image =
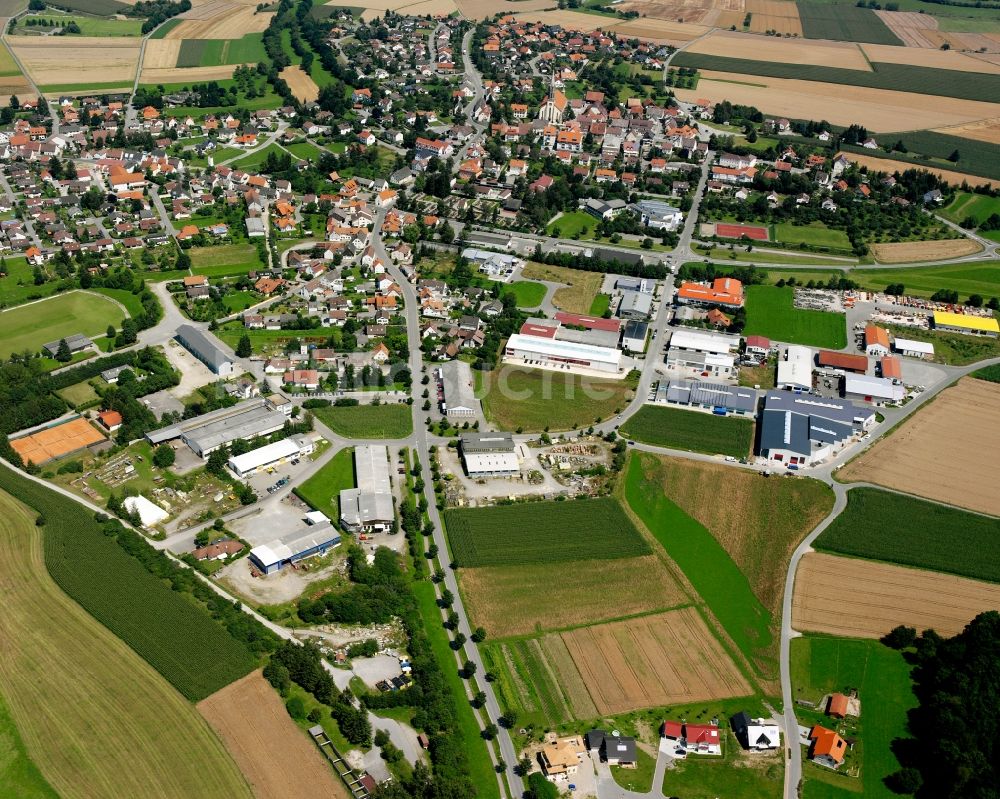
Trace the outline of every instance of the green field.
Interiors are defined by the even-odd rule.
[[[317,419],[342,437],[352,439],[396,439],[408,437],[412,432],[412,415],[410,406],[406,404],[390,404],[384,403],[379,405],[364,405],[345,407],[332,406],[312,410]]]
[[[476,396],[481,397],[485,416],[502,430],[540,431],[548,428],[562,430],[585,427],[600,419],[607,419],[626,407],[633,395],[636,383],[633,379],[602,379],[517,366],[505,365],[489,373],[474,371],[476,383]]]
[[[663,495],[657,457],[644,453],[633,453],[627,465],[625,485],[625,497],[630,507],[676,563],[736,645],[762,675],[776,676],[777,664],[773,649],[774,641],[771,630],[771,614],[755,596],[747,578],[726,551],[706,528],[686,514],[674,503]]]
[[[930,131],[914,131],[902,133],[892,141],[901,140],[909,152],[904,154],[894,152],[888,157],[920,164],[924,164],[996,179],[1000,178],[1000,161],[996,158],[997,144]],[[861,148],[843,147],[853,152],[873,154],[872,151]],[[947,159],[956,149],[960,155],[955,163]],[[977,181],[971,177],[968,184],[976,185]],[[960,81],[960,77],[954,79]]]
[[[971,374],[972,377],[990,382],[1000,383],[1000,365],[993,365],[977,370]]]
[[[616,500],[601,498],[561,502],[534,502],[484,508],[448,509],[443,515],[454,560],[463,567],[564,562],[583,559],[614,559],[649,554],[650,548]]]
[[[315,145],[307,141],[303,142],[298,142],[293,144],[283,145],[285,149],[297,158],[304,160],[309,160],[318,158],[321,154],[320,149]]]
[[[978,336],[932,331],[920,328],[905,327],[887,324],[887,328],[893,336],[931,342],[935,348],[934,361],[952,365],[965,365],[989,358],[1000,357],[1000,339],[983,336]]]
[[[523,718],[522,723],[530,723],[529,719],[543,728],[552,728],[573,719],[567,700],[554,676],[538,641],[533,639],[520,639],[506,642],[493,642],[481,647],[485,668],[499,676],[493,685],[502,708],[516,709]]]
[[[591,238],[597,225],[597,219],[592,215],[584,211],[573,211],[565,213],[550,224],[547,229],[547,235],[555,236],[558,229],[560,238]]]
[[[266,61],[266,51],[264,50],[261,33],[250,33],[239,39],[183,39],[177,61],[177,67],[182,68],[208,66],[251,64],[255,65],[262,61]]]
[[[993,214],[1000,214],[1000,197],[993,197],[969,192],[959,191],[948,205],[939,211],[940,215],[953,222],[960,223],[970,217],[974,219],[978,225]]]
[[[0,47],[0,76],[14,76],[22,74],[15,61],[12,54],[5,44]]]
[[[47,15],[43,13],[39,18],[65,23],[74,22],[80,27],[80,34],[69,34],[68,44],[72,42],[72,36],[79,35],[90,37],[138,37],[142,35],[141,28],[144,20],[132,18],[128,19],[114,19],[85,16],[59,15]],[[34,15],[19,20],[17,30],[20,34],[24,34],[28,31],[48,31],[53,29],[34,26],[29,27],[27,23]]]
[[[64,400],[71,406],[77,408],[99,401],[99,396],[89,381],[84,381],[56,391],[56,394]]]
[[[33,276],[33,266],[29,265],[24,257],[4,257],[6,276],[0,277],[0,306],[10,306],[17,305],[32,299],[40,299],[53,294],[60,285],[60,281],[49,281],[39,286],[34,285]]]
[[[521,280],[513,282],[502,289],[506,292],[514,294],[517,306],[523,308],[534,308],[540,305],[544,298],[547,290],[546,286],[538,282]]]
[[[846,276],[856,281],[864,288],[880,291],[890,284],[902,283],[907,294],[929,298],[938,290],[953,290],[958,292],[963,300],[972,294],[977,293],[986,298],[1000,295],[1000,261],[985,261],[974,263],[931,266],[921,268],[877,269],[867,270],[863,269],[851,270]]]
[[[120,303],[124,306],[131,317],[136,317],[141,315],[145,312],[139,296],[128,290],[99,287],[93,287],[87,290],[87,291],[106,296]]]
[[[704,412],[647,404],[625,422],[620,431],[623,436],[653,445],[712,454],[722,454],[741,458],[749,455],[753,439],[753,421],[748,418],[718,416]]]
[[[820,222],[813,222],[807,225],[795,225],[791,223],[781,223],[774,226],[777,241],[790,245],[796,245],[803,244],[817,248],[851,251],[851,243],[844,231],[829,228]],[[765,256],[760,260],[766,260]]]
[[[258,151],[251,154],[232,163],[231,166],[236,169],[247,170],[258,170],[264,163],[271,153],[276,157],[288,156],[277,144],[272,143]]]
[[[161,39],[165,38],[167,34],[181,23],[181,19],[173,18],[160,25],[158,29],[151,35],[150,39]]]
[[[44,514],[47,523],[44,528],[45,565],[54,581],[75,601],[134,650],[188,699],[196,702],[251,671],[258,664],[250,651],[189,597],[171,589],[169,583],[154,576],[112,538],[105,535],[101,526],[74,501],[36,484],[9,469],[0,469],[0,487]]]
[[[597,294],[594,299],[589,310],[589,315],[594,316],[602,316],[609,310],[611,299],[610,295],[604,294]]]
[[[861,758],[861,778],[852,778],[808,763],[804,764],[805,788],[803,795],[807,799],[846,799],[861,792],[865,798],[887,799],[897,796],[884,785],[883,779],[900,768],[891,748],[897,738],[907,738],[907,711],[916,705],[910,677],[910,668],[902,654],[875,641],[807,635],[791,640],[791,677],[795,697],[817,702],[827,692],[857,689],[861,703],[861,718],[856,730],[845,735],[860,738],[854,756]],[[801,724],[822,723],[829,728],[832,722],[821,715],[798,708],[797,713]]]
[[[829,4],[798,0],[797,6],[805,38],[893,45],[904,44],[871,9],[859,8],[852,4]]]
[[[339,507],[339,491],[355,487],[353,456],[354,449],[349,447],[341,450],[315,474],[295,489],[295,493],[315,509],[324,513],[336,524],[340,518]]]
[[[45,343],[78,333],[90,336],[104,335],[109,324],[119,327],[126,315],[117,303],[85,292],[73,291],[0,313],[0,357],[6,358],[12,353],[28,350],[32,352],[38,351]]]
[[[836,553],[891,562],[1000,583],[1000,549],[995,545],[1000,538],[1000,520],[952,508],[916,498],[860,486],[848,492],[848,506],[816,540],[814,548]]]
[[[5,608],[0,621],[0,651],[4,652],[0,678],[0,796],[7,798],[70,796],[250,797],[249,787],[213,732],[186,699],[120,639],[66,595],[50,576],[52,539],[86,539],[69,569],[88,571],[92,562],[81,548],[111,546],[138,568],[74,501],[61,499],[67,514],[46,512],[48,525],[36,527],[36,513],[0,492],[0,551],[5,565],[1,582]],[[120,572],[111,567],[94,587],[125,613],[139,617],[163,595],[182,606],[193,606],[142,570],[149,579],[145,593],[130,596],[128,570]],[[193,666],[212,667],[190,647],[208,643],[180,619],[145,618],[142,634],[146,641],[171,639],[178,652],[193,657]],[[56,495],[3,468],[0,483],[23,499]],[[194,637],[185,644],[185,631]]]
[[[836,259],[806,252],[800,254],[788,253],[771,250],[764,251],[756,247],[750,252],[719,247],[708,247],[701,245],[693,245],[692,250],[697,255],[722,261],[736,261],[756,264],[761,263],[768,263],[798,265],[805,267],[816,266],[839,265],[850,266],[858,261],[853,258]]]
[[[794,290],[790,287],[780,287],[765,285],[751,285],[746,287],[746,324],[743,335],[763,335],[775,341],[840,350],[847,345],[845,314],[822,311],[796,309],[793,305]]]
[[[47,5],[72,11],[77,11],[102,16],[110,16],[124,13],[130,9],[131,5],[114,0],[48,0]]]
[[[191,259],[192,273],[215,277],[243,275],[250,271],[259,269],[263,266],[258,257],[257,247],[248,243],[235,243],[205,247],[193,247],[187,251]]]

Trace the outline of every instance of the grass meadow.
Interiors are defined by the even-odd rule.
[[[0,313],[0,357],[6,358],[14,352],[37,351],[46,343],[79,333],[90,336],[104,335],[109,324],[119,327],[126,315],[117,303],[85,292],[72,291],[31,304],[11,309]]]
[[[847,345],[846,320],[844,314],[831,312],[799,309],[793,307],[793,288],[764,285],[751,285],[746,287],[746,318],[745,335],[761,335],[776,341],[839,350]]]
[[[844,231],[829,228],[820,222],[814,222],[807,225],[795,225],[787,222],[774,225],[776,240],[789,245],[797,245],[802,244],[821,249],[842,250],[849,254],[851,250],[850,241]],[[761,260],[767,260],[767,256],[763,256]]]
[[[703,412],[656,405],[643,405],[621,428],[621,435],[644,443],[676,449],[741,457],[749,455],[753,439],[753,420],[736,417],[723,417]]]
[[[514,294],[517,306],[521,308],[534,308],[540,305],[546,295],[547,287],[543,284],[532,281],[515,281],[502,289],[506,292]]]
[[[343,407],[332,406],[313,409],[316,418],[340,436],[353,439],[398,439],[408,437],[412,432],[412,415],[410,406],[406,404],[390,404],[384,403],[379,405],[363,405]]]
[[[573,313],[588,314],[595,298],[600,291],[603,281],[603,275],[598,272],[589,272],[563,267],[530,262],[522,269],[522,276],[527,279],[548,281],[566,284],[566,286],[557,289],[553,296],[553,304],[561,310]]]
[[[192,247],[188,252],[191,259],[192,271],[195,274],[217,277],[240,275],[244,275],[248,272],[262,267],[255,246],[248,243],[235,243],[215,246],[201,247]]]
[[[983,261],[983,262],[924,267],[876,270],[856,269],[847,274],[849,278],[857,281],[863,288],[881,291],[889,284],[902,283],[907,294],[929,298],[939,290],[957,290],[962,300],[975,292],[988,299],[993,296],[1000,296],[1000,261]]]
[[[871,9],[856,7],[852,4],[830,4],[805,0],[800,0],[796,3],[801,22],[804,37],[811,39],[831,39],[836,41],[861,42],[876,44],[899,45],[904,44]]]
[[[981,223],[993,214],[1000,214],[1000,197],[994,197],[962,191],[958,191],[951,202],[945,207],[939,211],[940,215],[956,223],[960,223],[971,216],[977,223]]]
[[[0,749],[3,753],[3,757],[0,761],[0,783],[11,796],[26,799],[58,799],[58,794],[53,790],[27,752],[24,742],[7,706],[0,694]]]
[[[354,450],[349,447],[341,450],[313,476],[294,489],[294,493],[304,500],[316,510],[321,511],[336,523],[340,516],[339,509],[339,491],[355,487],[353,456]]]

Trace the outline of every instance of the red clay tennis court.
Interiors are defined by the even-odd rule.
[[[52,427],[27,436],[9,441],[11,446],[21,457],[23,461],[40,465],[51,460],[105,440],[105,436],[84,418],[78,418],[68,422]]]
[[[769,237],[768,228],[761,226],[753,226],[737,224],[716,223],[716,236],[724,238],[738,239],[744,236],[752,240],[761,241],[767,241]]]

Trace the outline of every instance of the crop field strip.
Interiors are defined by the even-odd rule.
[[[672,65],[680,67],[690,67],[721,72],[803,80],[913,93],[918,88],[920,94],[940,96],[994,103],[1000,98],[1000,74],[974,73],[901,64],[872,62],[872,71],[848,69],[817,65],[781,63],[703,54],[683,51],[674,58]]]
[[[215,736],[189,703],[142,659],[62,592],[46,571],[45,554],[52,527],[35,527],[34,512],[0,493],[0,548],[4,561],[0,584],[5,606],[0,622],[0,687],[28,749],[50,784],[65,799],[117,796],[170,797],[250,797],[249,788]],[[3,479],[4,487],[25,498],[25,487]],[[49,525],[74,523],[46,510]],[[66,500],[76,510],[76,528],[66,530],[71,535],[79,533],[81,508]],[[21,796],[16,786],[0,786],[0,795]],[[150,600],[148,596],[134,599],[137,604]]]
[[[804,557],[797,571],[793,599],[793,628],[846,636],[877,638],[901,624],[921,630],[932,628],[945,637],[955,635],[980,612],[1000,609],[1000,585],[946,574],[860,559],[813,552]]]
[[[873,10],[845,4],[830,4],[805,0],[800,0],[797,4],[804,37],[808,39],[830,39],[840,41],[893,45],[902,45],[903,43]]]
[[[51,577],[66,593],[157,670],[189,700],[199,700],[251,671],[257,664],[248,649],[211,618],[208,612],[152,575],[112,539],[104,535],[100,525],[74,501],[36,484],[6,468],[0,468],[0,486],[43,514],[48,522],[44,528],[45,562]]]
[[[489,647],[490,670],[505,675],[500,681],[502,692],[506,700],[505,706],[518,706],[526,713],[540,713],[546,724],[553,727],[573,719],[569,701],[560,688],[556,676],[538,639],[522,639],[513,641],[493,644]]]
[[[688,450],[710,454],[721,454],[745,458],[749,453],[753,438],[753,422],[749,419],[734,417],[722,417],[694,410],[646,404],[639,411],[627,420],[621,431],[623,435],[645,443],[681,450]]]
[[[853,163],[874,170],[890,173],[897,171],[904,171],[914,167],[923,169],[956,186],[966,183],[973,186],[986,186],[994,189],[1000,187],[1000,170],[995,161],[983,160],[979,158],[978,149],[973,151],[973,158],[960,157],[961,164],[949,164],[946,168],[937,161],[930,161],[917,155],[894,153],[882,156],[870,155],[871,151],[862,152],[860,148],[842,146],[842,152]]]
[[[484,508],[445,510],[444,519],[454,559],[462,567],[555,563],[589,559],[617,559],[651,554],[651,549],[615,499],[599,498],[559,502],[536,502]]]
[[[978,242],[965,238],[871,244],[870,249],[877,262],[887,264],[914,263],[912,262],[947,260],[981,252],[983,248]]]
[[[913,159],[915,163],[920,163],[918,153],[939,159],[941,163],[931,163],[944,168],[963,169],[988,177],[1000,179],[1000,161],[997,157],[997,143],[976,140],[934,131],[923,130],[899,133],[898,137],[910,153],[905,154],[893,153],[892,158]],[[959,160],[953,164],[946,160],[956,149],[959,153]],[[995,100],[1000,100],[999,94]],[[976,183],[970,179],[970,184]]]

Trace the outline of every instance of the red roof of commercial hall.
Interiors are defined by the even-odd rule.
[[[705,302],[741,306],[744,302],[742,282],[733,278],[716,278],[711,287],[700,283],[690,282],[683,283],[677,293],[677,297]]]
[[[827,350],[820,350],[818,357],[818,364],[821,366],[829,366],[863,373],[867,371],[868,365],[868,360],[866,356],[858,354],[841,353]]]
[[[901,359],[897,356],[884,356],[881,361],[881,371],[882,377],[887,378],[902,379],[901,364]]]
[[[575,314],[564,312],[557,312],[554,317],[563,324],[578,326],[590,329],[612,332],[618,332],[622,323],[617,319],[606,319],[599,317],[590,316]]]
[[[559,327],[559,323],[554,323],[550,326],[543,325],[530,322],[524,322],[519,332],[521,334],[531,336],[553,339]]]

